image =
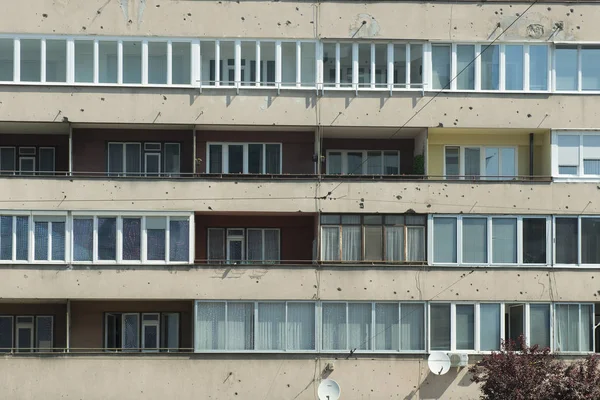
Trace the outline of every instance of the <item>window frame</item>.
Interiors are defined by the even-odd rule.
[[[443,179],[448,180],[454,180],[458,179],[463,180],[515,180],[520,176],[518,163],[519,161],[518,146],[492,145],[459,145],[445,144],[443,152]],[[514,151],[515,158],[514,167],[515,175],[511,177],[499,175],[497,176],[487,174],[485,162],[487,149],[498,149],[499,173],[502,169],[502,158],[500,154],[503,149],[509,149]],[[466,175],[465,170],[465,149],[479,149],[480,153],[480,175],[476,176]],[[448,148],[459,148],[459,176],[447,175],[446,154]]]
[[[600,216],[592,215],[566,214],[568,215],[552,215],[552,222],[553,229],[552,234],[553,239],[552,248],[552,256],[554,261],[554,265],[564,268],[573,268],[584,269],[597,268],[600,264],[600,262],[596,263],[583,263],[583,254],[582,247],[583,243],[582,236],[582,221],[585,219],[600,219]],[[577,263],[573,264],[558,263],[556,254],[557,248],[556,237],[556,226],[557,228],[556,219],[568,218],[577,220]]]
[[[206,153],[205,174],[230,174],[229,169],[229,146],[243,146],[243,158],[242,162],[243,166],[243,173],[230,173],[235,175],[246,174],[250,174],[249,169],[249,145],[262,145],[262,162],[261,168],[262,172],[251,174],[265,175],[279,175],[283,174],[283,146],[281,142],[206,142]],[[279,173],[267,173],[266,170],[267,165],[266,156],[266,145],[275,145],[279,146]],[[221,146],[221,168],[222,172],[210,172],[210,167],[211,163],[210,156],[210,146]]]
[[[281,228],[251,227],[206,227],[207,246],[207,250],[206,254],[208,263],[215,263],[231,265],[250,265],[254,264],[263,265],[276,265],[281,263],[281,253],[282,245]],[[249,237],[248,232],[249,230],[262,231],[262,260],[248,260],[248,243]],[[210,234],[210,230],[218,230],[223,232],[224,241],[223,244],[223,253],[226,259],[222,260],[212,260],[209,253],[211,251]],[[278,246],[279,260],[264,260],[265,252],[265,231],[276,231],[278,236]],[[229,243],[233,241],[238,241],[242,243],[242,260],[239,264],[230,260],[230,250]],[[243,235],[230,235],[230,231],[235,231],[239,230],[243,231]]]
[[[329,149],[326,152],[326,175],[333,175],[330,171],[330,167],[329,158],[331,153],[341,153],[341,167],[342,171],[341,174],[334,174],[335,175],[351,175],[355,176],[366,175],[372,175],[397,176],[401,175],[401,160],[400,162],[401,155],[399,150],[377,150],[379,149],[369,150]],[[368,168],[367,164],[368,154],[371,152],[379,152],[382,158],[381,173],[377,174],[368,174]],[[362,153],[361,173],[350,173],[348,170],[348,153]],[[385,153],[396,153],[398,161],[397,166],[398,170],[398,174],[384,174],[385,166]]]
[[[583,89],[582,50],[588,47],[598,47],[600,44],[591,42],[576,42],[556,41],[552,48],[553,52],[552,61],[552,92],[560,94],[596,94],[600,93],[600,89],[585,90]],[[577,69],[575,78],[577,83],[577,88],[575,90],[571,89],[567,90],[560,90],[556,88],[557,78],[556,79],[557,61],[557,47],[564,47],[562,48],[570,47],[576,49],[576,59]]]
[[[551,304],[551,312],[550,316],[551,320],[551,330],[553,333],[551,336],[551,349],[557,353],[563,355],[574,354],[572,355],[593,354],[596,352],[596,320],[595,322],[596,311],[595,302],[583,302],[579,303],[575,302],[556,302]],[[558,334],[556,333],[558,324],[556,308],[560,305],[578,305],[578,313],[579,321],[581,321],[582,313],[582,306],[591,306],[590,330],[591,336],[590,340],[591,342],[591,350],[587,351],[586,350],[572,351],[558,351]],[[581,339],[584,332],[579,329],[579,323],[578,326],[579,347],[581,348]]]
[[[120,352],[127,353],[133,352],[136,353],[177,353],[182,350],[181,343],[181,312],[177,311],[105,311],[103,314],[103,352],[116,353]],[[165,348],[161,347],[162,343],[162,338],[161,333],[163,326],[163,315],[177,315],[177,348]],[[136,315],[138,323],[138,336],[137,338],[138,348],[134,349],[123,348],[123,344],[125,327],[124,320],[127,315]],[[107,347],[109,334],[107,319],[111,316],[119,319],[121,325],[119,334],[120,336],[120,347],[110,348]],[[148,325],[157,326],[157,336],[158,348],[150,348],[146,349],[144,346],[144,335],[143,328]],[[144,324],[143,315],[157,315],[158,317],[156,324],[152,323]]]
[[[598,182],[600,179],[600,174],[585,174],[584,167],[584,137],[589,136],[595,136],[600,137],[600,130],[553,130],[551,137],[551,166],[553,179],[557,181],[567,182],[571,181],[584,182]],[[579,158],[577,168],[578,172],[576,175],[566,174],[560,174],[559,171],[560,166],[559,161],[559,152],[558,137],[560,136],[568,136],[579,137],[579,148],[578,146]],[[598,158],[600,161],[600,154],[598,154]]]
[[[445,266],[484,266],[488,267],[521,266],[525,268],[534,267],[545,267],[553,265],[554,256],[553,250],[554,234],[552,217],[547,215],[497,215],[475,214],[460,215],[454,214],[429,214],[428,217],[428,265]],[[463,233],[462,224],[463,220],[471,218],[484,218],[487,220],[486,231],[487,235],[486,240],[486,250],[487,262],[483,263],[466,263],[462,261],[463,257]],[[516,219],[516,242],[517,258],[515,263],[497,263],[493,262],[493,219]],[[524,236],[523,227],[523,219],[542,219],[546,220],[546,263],[523,263]],[[456,262],[435,262],[434,255],[434,222],[435,218],[452,218],[456,220]]]

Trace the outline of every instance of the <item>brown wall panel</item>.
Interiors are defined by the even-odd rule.
[[[60,172],[67,172],[69,164],[69,154],[68,135],[38,134],[2,134],[0,137],[0,146],[13,146],[17,147],[21,146],[46,147],[55,147],[55,171]],[[17,156],[16,167],[18,170],[18,150],[15,156]]]
[[[54,317],[53,326],[53,338],[54,342],[53,347],[56,348],[61,349],[66,347],[66,304],[46,303],[0,303],[0,315],[25,316],[36,316],[41,315]],[[16,323],[15,319],[12,323]]]
[[[220,227],[225,228],[280,228],[280,242],[281,246],[280,253],[281,261],[299,261],[308,262],[312,261],[312,254],[314,235],[314,218],[312,215],[304,216],[271,216],[215,215],[196,215],[195,219],[196,233],[196,260],[202,261],[207,259],[207,229]]]
[[[106,172],[107,143],[112,141],[119,142],[179,142],[181,145],[181,173],[191,173],[193,164],[193,131],[189,130],[141,130],[119,129],[73,129],[73,168],[74,172]]]
[[[200,159],[197,165],[197,173],[206,173],[207,142],[263,142],[282,143],[282,174],[314,174],[314,164],[312,160],[314,149],[314,131],[300,132],[269,132],[247,131],[197,131],[197,158]]]

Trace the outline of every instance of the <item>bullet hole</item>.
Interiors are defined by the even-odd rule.
[[[397,294],[397,292],[395,291],[392,293]]]
[[[97,15],[100,15],[101,14],[101,10],[97,10]]]
[[[570,16],[570,13],[566,13],[566,16]]]
[[[105,98],[103,97],[101,97],[101,101],[105,101]]]
[[[547,10],[550,11],[551,11],[551,7],[548,7]]]
[[[102,29],[103,29],[103,26],[99,27]]]
[[[128,20],[128,24],[132,24],[134,22],[131,20],[132,19]]]
[[[191,17],[193,15],[191,13],[187,13],[187,15]]]
[[[443,128],[444,127],[443,123],[439,122],[437,127]]]
[[[571,8],[570,11],[572,14],[574,11],[574,9]]]
[[[296,11],[299,11],[299,9],[300,8],[296,7]]]
[[[575,27],[578,29],[580,29],[580,26]]]
[[[237,396],[238,394],[238,392],[233,393]]]
[[[456,126],[458,124],[455,122],[452,124]]]
[[[431,208],[431,204],[427,204],[426,208],[427,206],[427,208]]]
[[[523,295],[523,292],[521,290],[520,294]]]
[[[287,387],[290,387],[290,384],[287,384]]]
[[[278,22],[277,25],[280,26],[281,26],[281,23]]]
[[[289,25],[287,26],[291,25],[291,21],[287,20],[286,23],[286,25]]]
[[[533,116],[531,114],[527,114],[527,117],[530,118]]]
[[[84,109],[80,109],[80,112],[84,112]]]
[[[184,18],[182,19],[185,21],[188,19]]]
[[[167,100],[167,97],[163,95],[163,100]]]
[[[341,291],[340,292],[343,290],[339,287],[338,286],[337,291]]]
[[[495,14],[498,15],[498,11],[496,11]]]
[[[156,8],[160,8],[160,5],[156,5]]]
[[[43,18],[47,18],[48,16],[48,14],[44,14],[46,13],[42,14]]]
[[[520,13],[516,13],[516,16],[519,17],[520,15]]]
[[[85,25],[84,27],[83,25],[82,30],[84,30],[85,32],[86,28]]]
[[[243,17],[240,18],[242,19],[240,20],[245,21],[245,18]]]
[[[470,105],[469,110],[473,110],[473,107],[471,106]]]

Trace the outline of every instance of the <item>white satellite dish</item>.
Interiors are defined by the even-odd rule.
[[[431,372],[436,375],[443,375],[445,374],[450,370],[451,362],[449,357],[446,353],[442,352],[432,352],[428,359],[428,366]]]
[[[320,400],[337,400],[340,398],[341,390],[338,384],[334,380],[330,379],[324,379],[320,384],[318,388],[318,396]]]

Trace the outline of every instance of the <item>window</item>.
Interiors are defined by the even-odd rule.
[[[432,216],[433,242],[432,252],[434,264],[526,264],[550,265],[549,251],[551,242],[550,218],[543,216],[520,217],[500,216],[496,217],[471,215],[467,216]]]
[[[213,173],[276,174],[281,174],[281,169],[282,158],[281,151],[281,144],[275,143],[208,143],[207,156],[207,165],[208,173]]]
[[[431,53],[432,61],[432,88],[436,90],[450,89],[451,71],[451,45],[432,45]]]
[[[37,261],[63,261],[66,259],[65,244],[66,235],[65,222],[66,218],[63,216],[50,216],[46,217],[37,215],[34,219],[34,259]]]
[[[557,45],[555,51],[555,89],[558,91],[596,91],[600,90],[600,74],[598,71],[598,65],[600,62],[600,48],[596,45]]]
[[[446,178],[459,177],[469,179],[510,179],[517,176],[517,149],[514,147],[490,147],[468,146],[446,146],[444,158],[444,174]]]
[[[0,39],[0,81],[5,82],[10,82],[14,80],[14,43],[13,39],[6,39],[2,38],[4,39]]]
[[[49,213],[45,215],[0,215],[0,262],[42,262],[57,261],[64,262],[66,258],[66,232],[65,225],[66,219],[65,215],[53,214]]]
[[[597,179],[600,175],[600,135],[596,132],[555,132],[553,136],[553,145],[556,149],[555,156],[552,161],[553,167],[553,175],[559,177],[578,178],[585,178],[587,177]]]
[[[24,146],[22,147],[0,147],[0,174],[13,174],[17,172],[21,175],[32,175],[36,174],[41,175],[50,174],[54,174],[55,170],[55,147],[38,147]]]
[[[481,54],[480,58],[481,62],[481,90],[500,90],[500,45],[485,45],[481,47]],[[506,69],[510,72],[510,67]]]
[[[321,215],[321,260],[326,261],[372,261],[395,262],[425,262],[425,216],[419,215],[326,215]]]
[[[242,263],[275,264],[280,262],[280,229],[256,228],[208,228],[208,260],[211,262],[223,262],[235,264]]]
[[[53,351],[54,345],[53,339],[54,325],[54,316],[40,315],[36,316],[30,315],[25,316],[21,315],[2,315],[0,318],[0,352],[9,352],[13,351],[20,352],[35,352]]]
[[[581,217],[555,217],[555,250],[556,264],[572,264],[576,265],[595,264],[600,264],[600,218],[583,216]]]
[[[108,351],[141,352],[175,352],[179,351],[179,313],[166,312],[166,313],[153,312],[145,313],[116,313],[110,312],[105,314],[104,335],[105,349]]]
[[[555,304],[555,347],[557,351],[566,352],[589,352],[593,351],[594,325],[594,309],[593,304]]]
[[[400,155],[398,151],[364,150],[327,150],[327,174],[346,174],[369,175],[398,175],[400,172]]]
[[[108,144],[108,150],[107,167],[108,173],[112,176],[178,176],[180,169],[180,143],[142,143],[123,143],[118,143],[112,142]]]
[[[190,262],[190,216],[158,216],[112,215],[92,216],[76,213],[73,217],[72,246],[73,250],[72,259],[75,262],[112,263],[186,263]]]
[[[316,351],[316,341],[315,303],[309,302],[206,302],[196,301],[196,307],[195,352],[218,351]]]

